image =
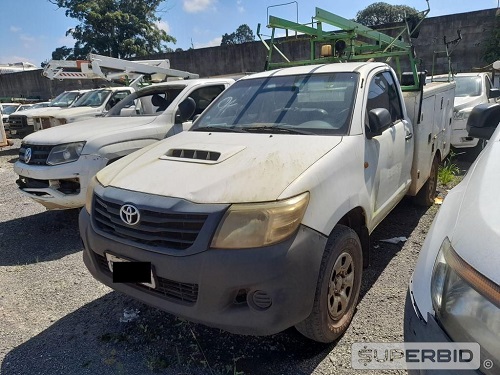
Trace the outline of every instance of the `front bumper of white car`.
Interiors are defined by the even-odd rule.
[[[14,166],[14,170],[19,176],[17,183],[21,192],[44,206],[48,209],[65,209],[78,208],[84,206],[85,202],[87,186],[91,178],[101,169],[106,165],[108,160],[98,155],[81,155],[77,161],[56,165],[41,165],[27,164],[21,161],[17,161]]]

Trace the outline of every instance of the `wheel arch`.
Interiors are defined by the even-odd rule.
[[[362,207],[359,206],[352,209],[348,212],[338,221],[337,225],[340,224],[348,227],[355,231],[359,238],[361,243],[363,256],[363,268],[365,268],[369,265],[370,255],[370,238],[368,229],[366,223],[366,213]]]

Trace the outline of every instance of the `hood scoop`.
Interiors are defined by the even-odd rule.
[[[241,151],[246,147],[242,146],[213,144],[192,144],[188,145],[184,145],[180,148],[171,148],[159,159],[209,164],[216,164],[221,162]]]

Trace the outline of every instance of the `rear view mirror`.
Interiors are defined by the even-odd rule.
[[[367,134],[368,138],[371,138],[375,136],[381,135],[384,130],[390,127],[392,123],[392,119],[389,111],[385,108],[376,108],[369,111],[368,116],[369,124],[369,128]]]
[[[492,99],[500,97],[500,90],[495,88],[491,88],[488,95],[488,98]]]
[[[178,109],[175,116],[175,123],[182,123],[189,120],[192,116],[194,113],[196,109],[196,103],[192,97],[188,97],[183,101],[179,104]]]
[[[467,122],[466,128],[468,132],[469,136],[486,140],[490,139],[500,121],[500,104],[494,103],[486,103],[475,106],[472,111]]]

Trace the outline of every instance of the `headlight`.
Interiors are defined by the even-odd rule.
[[[34,124],[34,119],[32,117],[28,117],[27,119],[27,123],[29,126],[33,126]]]
[[[56,165],[76,161],[80,156],[86,142],[74,142],[76,143],[71,143],[59,145],[54,147],[51,151],[47,159],[47,165]]]
[[[292,235],[297,229],[306,210],[309,199],[309,193],[305,193],[285,200],[275,202],[248,204],[233,204],[227,211],[218,227],[211,244],[211,248],[240,249],[267,246],[281,241]]]
[[[85,206],[86,210],[90,215],[92,208],[92,202],[94,189],[97,185],[101,185],[96,176],[94,176],[89,182],[86,192],[86,197]]]
[[[448,238],[445,238],[441,246],[433,271],[431,282],[431,293],[433,305],[437,319],[448,334],[456,342],[478,342],[481,347],[481,358],[492,360],[494,364],[491,369],[481,368],[482,372],[486,374],[498,373],[500,366],[500,345],[498,344],[500,335],[500,286],[484,276],[468,264],[454,251]]]
[[[457,120],[465,120],[469,118],[471,111],[472,110],[467,110],[465,111],[458,111],[454,112],[454,119]]]

